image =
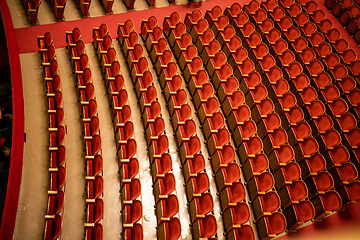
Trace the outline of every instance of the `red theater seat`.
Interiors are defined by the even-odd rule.
[[[201,172],[203,173],[199,173],[196,177],[190,179],[186,184],[186,191],[189,202],[190,201],[194,198],[199,197],[204,193],[209,190],[210,184],[209,179],[206,173],[205,172]]]
[[[45,217],[45,219],[54,219],[56,215],[60,213],[63,209],[64,205],[64,193],[62,190],[58,190],[56,195],[49,195],[48,198],[48,204],[47,211]]]
[[[90,227],[86,228],[85,233],[85,239],[88,240],[102,240],[103,238],[103,228],[102,224],[98,223],[93,227]]]
[[[193,100],[192,98],[195,108],[198,109],[201,105],[201,104],[205,102],[211,97],[214,95],[214,91],[213,87],[211,83],[205,83],[202,87],[197,90],[193,96]]]
[[[211,26],[212,23],[217,21],[218,19],[222,14],[223,13],[221,8],[218,6],[214,6],[211,10],[207,10],[206,15],[205,13],[205,18]],[[238,4],[233,4],[229,9],[227,8],[228,11],[225,10],[225,12],[232,13],[229,15],[233,16],[236,16],[241,10],[241,6]],[[229,19],[231,19],[230,17]]]
[[[123,186],[121,190],[121,198],[123,206],[126,205],[131,204],[133,203],[135,199],[139,197],[141,193],[141,184],[139,179],[135,178],[131,179],[131,180],[124,182]]]
[[[234,142],[237,147],[244,141],[248,141],[257,131],[257,128],[254,122],[255,121],[249,120],[245,122],[237,127],[233,132],[233,138],[235,139]]]
[[[250,225],[244,225],[240,228],[234,228],[227,233],[227,238],[230,240],[240,239],[243,240],[251,240],[255,239],[255,236],[254,231]]]
[[[216,151],[217,150],[221,149],[227,144],[230,142],[230,135],[228,130],[223,128],[217,132],[212,134],[207,141],[207,145],[209,152],[210,155],[214,154]]]
[[[209,238],[216,234],[217,230],[217,222],[215,217],[216,216],[208,214],[210,215],[206,215],[205,218],[201,219],[199,219],[193,223],[193,228],[192,226],[193,234],[193,235],[195,239],[204,238]]]
[[[337,189],[338,193],[340,194],[343,206],[349,204],[358,202],[360,199],[359,190],[360,192],[360,182],[358,181],[354,181],[348,185],[344,185]]]
[[[226,7],[224,11],[224,15],[228,17],[230,19],[231,19],[237,16],[241,11],[241,5],[238,3],[233,3],[230,7]]]
[[[122,128],[120,128],[115,137],[116,137],[117,143],[117,150],[119,150],[120,149],[122,145],[126,145],[129,140],[134,134],[134,126],[132,122],[131,121],[127,121]]]
[[[146,140],[147,138],[147,144],[150,145],[152,140],[158,140],[159,136],[165,131],[165,126],[164,121],[162,117],[156,117],[154,121],[148,124],[145,130]]]
[[[166,198],[159,201],[156,205],[156,212],[158,225],[165,221],[170,221],[172,217],[173,217],[178,213],[179,209],[179,203],[177,198],[176,195],[171,194]]]
[[[280,199],[278,194],[274,191],[270,191],[265,194],[266,195],[261,195],[254,199],[253,203],[255,215],[255,218],[258,219],[264,216],[269,215],[276,211],[280,208]]]
[[[164,134],[162,134],[162,135],[158,137],[158,139],[151,141],[150,145],[149,146],[149,152],[151,164],[153,162],[155,158],[161,157],[161,155],[167,151],[169,147],[169,144],[167,136]]]
[[[196,25],[200,19],[201,19],[203,14],[202,13],[200,9],[195,9],[190,13],[188,13],[186,14],[184,22],[187,27],[188,31],[191,27],[191,26]]]
[[[271,169],[274,170],[278,169],[279,167],[283,167],[287,165],[291,160],[293,160],[295,155],[294,152],[293,148],[289,145],[285,144],[286,145],[282,145],[280,148],[276,149],[270,153],[269,157],[269,161]]]
[[[173,12],[170,16],[166,16],[164,21],[163,24],[163,25],[165,36],[168,36],[171,29],[175,28],[175,26],[179,21],[180,23],[180,16],[178,12]]]
[[[221,201],[220,201],[223,211],[230,207],[235,207],[237,204],[245,199],[245,190],[243,185],[241,182],[237,182],[235,183],[229,187],[224,188],[220,193],[220,197]]]
[[[248,186],[249,194],[251,199],[256,199],[254,198],[260,195],[263,195],[274,187],[274,180],[273,175],[269,172],[265,171],[258,176],[256,176],[248,181]]]
[[[121,189],[126,183],[131,182],[131,180],[137,175],[139,171],[139,163],[137,159],[135,158],[131,158],[128,163],[123,163],[123,164],[118,167],[120,167],[119,171],[121,184]]]
[[[165,174],[165,176],[161,178],[158,178],[156,182],[154,184],[154,194],[156,199],[156,203],[163,199],[167,198],[169,194],[171,194],[175,189],[175,178],[173,174],[173,173],[168,172],[170,173]]]
[[[120,160],[119,164],[120,166],[122,162],[123,163],[129,162],[129,158],[130,159],[136,154],[137,150],[137,145],[135,139],[129,139],[127,143],[123,145],[121,145],[121,147],[118,151],[119,156]]]
[[[203,194],[197,198],[193,198],[193,200],[189,202],[190,212],[190,217],[192,222],[196,221],[196,220],[205,218],[206,215],[210,213],[213,209],[214,206],[213,199],[210,193],[205,193]]]
[[[171,120],[174,129],[176,130],[178,126],[184,124],[186,120],[190,118],[192,113],[192,111],[190,105],[186,104],[182,105],[181,106],[179,109],[176,109],[172,117],[172,122]]]
[[[224,211],[224,222],[225,228],[228,232],[234,229],[241,229],[242,226],[248,222],[250,217],[250,213],[248,205],[244,202],[240,203],[239,203],[234,207],[228,208],[228,209]]]
[[[143,228],[141,224],[137,223],[135,224],[134,224],[132,228],[128,228],[124,229],[124,237],[127,239],[142,240],[143,238]]]
[[[47,219],[45,222],[45,228],[44,239],[47,240],[51,240],[56,239],[60,236],[62,229],[62,216],[60,215],[56,215],[54,219]]]
[[[190,137],[196,134],[196,125],[194,120],[190,119],[187,119],[184,124],[179,126],[176,131],[175,133],[178,145],[179,146],[181,146],[182,143],[190,140]]]
[[[87,203],[86,209],[87,219],[84,225],[86,227],[84,228],[90,227],[94,227],[96,223],[97,223],[103,218],[104,208],[104,204],[102,199],[96,199],[94,203]]]
[[[259,220],[256,224],[258,228],[260,239],[265,239],[274,237],[281,233],[285,231],[286,226],[286,222],[285,218],[282,213],[278,212],[276,212],[269,216],[265,216],[260,219]]]
[[[310,201],[305,200],[297,204],[295,204],[285,209],[283,212],[286,217],[287,223],[288,228],[292,229],[296,229],[297,228],[306,222],[312,219],[313,219],[314,215],[315,215],[315,211],[314,207]]]
[[[332,114],[333,112],[334,117],[338,118],[342,115],[347,112],[349,108],[348,105],[343,99],[339,98],[335,100],[330,104],[327,105],[330,107]]]
[[[206,139],[208,139],[211,135],[212,134],[217,132],[224,126],[225,122],[224,116],[220,112],[216,112],[211,118],[207,118],[204,123],[202,127],[205,138]]]
[[[249,158],[243,165],[245,178],[248,180],[254,176],[256,176],[267,169],[269,165],[269,162],[267,156],[264,154],[259,154],[253,158]]]
[[[217,186],[220,192],[223,188],[230,186],[235,182],[239,180],[241,175],[240,169],[238,165],[238,164],[233,162],[233,163],[228,164],[226,167],[220,169],[216,174],[216,180]]]
[[[123,127],[124,127],[125,123],[130,120],[131,116],[131,110],[129,105],[124,105],[121,110],[117,110],[115,113],[114,121],[115,129],[115,134],[117,134],[118,130]]]
[[[183,168],[185,180],[186,182],[191,178],[196,177],[199,173],[205,169],[205,161],[203,156],[200,152],[199,154],[194,155],[194,157],[189,159],[184,163]]]
[[[94,203],[96,199],[102,196],[103,192],[103,177],[99,175],[92,180],[88,181],[87,182],[87,186],[86,191],[87,189],[87,195],[86,202],[89,203]]]
[[[187,103],[187,94],[184,89],[179,89],[175,94],[171,96],[168,102],[168,106],[170,115],[171,117],[177,109],[178,111],[181,107],[181,106]]]
[[[355,50],[350,49],[346,49],[348,50],[345,50],[341,56],[340,56],[342,60],[343,60],[346,65],[349,65],[356,59],[357,55],[354,51]]]
[[[158,178],[164,178],[167,173],[172,169],[172,161],[171,156],[167,153],[163,154],[162,153],[161,157],[155,159],[151,166],[151,169],[153,180],[154,183]]]
[[[123,210],[122,217],[123,215],[123,228],[125,229],[129,228],[133,228],[136,222],[138,222],[142,216],[142,205],[140,201],[138,200],[136,200],[131,203],[125,206]]]
[[[235,153],[234,149],[231,145],[227,145],[223,147],[223,148],[216,151],[211,158],[211,162],[214,170],[216,173],[219,169],[223,168],[226,168],[234,159],[235,161]]]
[[[315,198],[311,200],[315,208],[315,218],[313,219],[317,220],[321,219],[327,215],[337,210],[341,207],[342,204],[341,199],[338,193],[334,191],[330,191],[325,194],[316,196]]]
[[[301,171],[299,165],[294,161],[289,163],[284,167],[279,168],[275,173],[274,171],[274,176],[276,184],[277,189],[279,189],[284,186],[288,184],[292,184],[294,181],[298,180],[301,176]]]
[[[164,222],[158,226],[157,236],[159,240],[174,240],[178,239],[181,235],[181,227],[179,219],[174,217],[175,218],[171,218],[170,221],[166,222]]]

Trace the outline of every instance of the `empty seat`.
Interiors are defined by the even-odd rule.
[[[129,160],[130,159],[136,154],[137,150],[137,145],[135,139],[130,139],[126,144],[122,145],[121,144],[121,148],[118,150],[119,160],[119,165],[124,162],[128,162]]]
[[[194,198],[190,201],[189,206],[190,204],[190,213],[191,221],[193,222],[199,219],[202,219],[206,217],[206,215],[210,213],[213,209],[214,203],[213,204],[213,199],[210,193],[208,192],[203,194],[200,197]]]
[[[54,219],[47,219],[45,222],[45,228],[44,239],[47,240],[57,239],[60,235],[62,230],[62,216],[60,215],[56,215]]]
[[[140,201],[138,200],[136,200],[131,203],[126,205],[125,206],[122,213],[122,218],[123,226],[124,230],[128,228],[133,228],[137,221],[138,222],[141,218],[143,213],[142,210],[142,205]]]
[[[139,170],[139,163],[137,159],[135,158],[131,158],[128,163],[123,163],[120,167],[119,171],[121,184],[121,188],[123,187],[125,183],[131,182],[132,179],[138,174]]]
[[[166,198],[159,201],[156,205],[156,212],[158,225],[165,221],[170,221],[172,217],[173,217],[178,213],[179,209],[179,203],[177,198],[176,195],[171,194]]]
[[[155,159],[151,166],[151,171],[153,179],[153,182],[157,182],[155,181],[159,178],[164,178],[167,173],[172,169],[172,161],[171,157],[168,153],[164,153],[166,154],[163,154],[158,158]]]
[[[127,239],[133,239],[142,240],[143,238],[143,228],[141,224],[137,223],[135,224],[134,224],[132,228],[128,228],[124,229],[124,237]]]
[[[222,168],[226,168],[230,162],[231,163],[234,159],[235,161],[235,153],[234,149],[231,145],[227,145],[222,148],[223,149],[219,149],[212,155],[211,160],[211,161],[214,171],[216,172]]]
[[[305,159],[299,163],[299,164],[301,168],[303,179],[305,179],[310,176],[315,176],[320,172],[325,169],[326,165],[326,163],[324,158],[321,154],[317,154],[312,157],[308,159]]]
[[[199,154],[194,155],[194,157],[189,159],[184,163],[183,168],[185,180],[187,182],[191,178],[196,177],[199,173],[205,169],[205,161],[203,156],[200,152]]]
[[[271,214],[279,209],[281,204],[279,196],[276,192],[272,191],[265,193],[265,195],[261,195],[255,198],[253,203],[255,215],[255,218],[258,219],[266,215],[271,215]]]
[[[258,228],[259,236],[260,234],[260,239],[265,239],[269,237],[274,237],[281,233],[285,231],[286,226],[286,222],[285,218],[282,213],[278,212],[276,212],[269,216],[265,216],[259,219],[259,220],[256,224]]]
[[[233,162],[233,163],[228,164],[226,167],[219,169],[219,170],[216,174],[216,178],[217,186],[220,191],[224,188],[232,185],[232,184],[240,179],[240,175],[241,175],[239,166],[238,165],[238,164]]]
[[[274,179],[271,173],[269,172],[264,172],[257,176],[256,176],[248,181],[248,186],[250,198],[253,199],[259,195],[264,195],[267,191],[271,190],[274,186]]]
[[[341,207],[342,204],[341,199],[338,193],[334,191],[330,191],[323,195],[318,195],[312,199],[311,200],[315,208],[315,215],[314,219],[319,220],[323,218],[329,214],[337,210]]]
[[[87,227],[85,230],[85,239],[88,240],[102,240],[103,238],[103,228],[102,224],[98,223],[93,227]]]
[[[241,158],[247,159],[247,158],[256,156],[263,148],[263,146],[262,142],[260,138],[256,136],[252,136],[249,140],[243,142],[243,144],[241,144],[239,149],[238,150]]]
[[[221,200],[220,202],[223,210],[224,212],[227,208],[236,206],[239,202],[243,201],[245,197],[245,190],[243,185],[241,182],[237,182],[232,185],[223,189],[220,193],[220,196]]]
[[[199,219],[193,223],[193,228],[192,226],[193,234],[193,235],[195,239],[204,238],[209,238],[216,234],[217,230],[217,222],[214,215],[209,215],[211,214],[207,215],[203,219]]]
[[[218,131],[224,126],[225,122],[224,116],[219,112],[216,112],[211,118],[207,118],[204,123],[202,127],[204,135],[205,135],[205,139],[208,139],[211,135],[212,134],[217,132]]]
[[[215,133],[213,133],[209,138],[207,141],[207,145],[209,152],[210,155],[214,154],[216,150],[222,149],[226,144],[230,142],[230,135],[228,130],[224,128]]]
[[[154,182],[154,194],[156,199],[156,203],[162,199],[164,199],[174,191],[176,186],[175,185],[175,178],[173,174],[174,173],[168,173],[162,178],[158,178],[156,182]]]
[[[174,217],[175,218],[171,218],[170,221],[165,222],[161,223],[158,227],[157,236],[159,240],[174,240],[178,239],[181,235],[181,226],[180,222],[178,218]]]
[[[140,196],[141,192],[141,184],[139,179],[135,178],[134,178],[129,181],[125,182],[121,190],[121,199],[123,206],[125,205],[132,204],[136,198],[137,199]]]
[[[227,234],[227,239],[233,240],[238,239],[246,239],[251,240],[255,239],[255,234],[253,228],[249,225],[244,225],[239,228],[234,228],[230,230]]]
[[[196,177],[190,179],[186,184],[186,191],[189,202],[190,201],[194,198],[196,197],[200,197],[203,193],[209,190],[210,185],[209,178],[205,172],[201,172],[203,173],[199,173]]]
[[[301,201],[300,203],[290,206],[283,211],[284,216],[285,215],[287,223],[287,227],[291,229],[296,229],[303,224],[308,221],[312,219],[313,219],[314,215],[315,215],[315,211],[314,207],[310,201],[304,200],[306,201]]]
[[[190,119],[187,119],[184,124],[179,126],[176,131],[175,133],[178,146],[181,146],[182,143],[190,140],[190,137],[196,134],[196,125],[194,120]]]
[[[292,184],[294,181],[298,180],[301,176],[301,171],[299,165],[294,161],[289,163],[284,167],[279,168],[278,170],[274,172],[274,176],[276,184],[277,189],[279,189],[284,186],[288,184]]]
[[[151,164],[154,160],[154,159],[159,157],[164,153],[167,151],[168,151],[169,145],[168,139],[166,135],[163,134],[156,140],[151,141],[150,145],[149,146],[149,152]]]
[[[94,203],[87,203],[86,208],[86,221],[84,224],[85,227],[94,227],[96,223],[98,223],[103,217],[104,209],[104,205],[103,200],[98,198],[99,199],[96,199]]]

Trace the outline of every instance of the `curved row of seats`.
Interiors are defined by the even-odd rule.
[[[360,44],[360,1],[356,0],[325,0],[325,4],[329,9],[335,16],[343,26],[347,29],[350,34],[354,36],[355,40]]]
[[[52,33],[48,32],[43,35],[38,37],[38,44],[40,56],[44,74],[44,78],[47,91],[46,95],[48,104],[49,129],[49,138],[50,142],[49,147],[49,154],[50,162],[49,166],[50,180],[50,186],[48,192],[48,202],[47,211],[45,217],[45,229],[44,238],[45,240],[56,239],[60,236],[62,228],[62,220],[65,196],[66,165],[65,161],[66,149],[63,143],[65,139],[66,135],[64,120],[63,100],[61,82],[55,49],[52,39]]]
[[[328,120],[329,127],[323,131],[319,131],[322,136],[317,138],[321,149],[330,149],[323,154],[328,160],[328,164],[327,168],[333,177],[336,189],[340,188],[342,192],[344,188],[354,189],[354,186],[358,185],[358,175],[356,167],[351,163],[349,154],[346,149],[352,150],[353,148],[357,149],[358,144],[355,140],[356,136],[359,132],[355,118],[352,114],[348,112],[348,104],[345,100],[349,97],[345,94],[341,99],[340,92],[340,88],[337,83],[331,85],[331,77],[336,80],[337,69],[341,68],[345,68],[346,64],[340,63],[340,56],[342,51],[347,50],[347,42],[339,36],[335,39],[331,40],[331,35],[325,34],[324,38],[330,43],[335,43],[335,51],[329,54],[321,61],[310,60],[308,63],[305,59],[303,62],[310,76],[310,83],[318,89],[312,91],[317,93],[318,99],[329,106],[331,111],[327,111],[327,114],[319,117],[327,119],[331,118],[335,120]],[[314,35],[322,36],[322,33],[317,31],[313,22],[302,24],[298,23],[300,31],[306,36],[315,39]],[[317,5],[311,1],[303,3],[303,10],[299,11],[299,15],[307,12],[311,13],[317,11]],[[343,205],[349,204],[349,196],[353,197],[352,201],[356,201],[357,196],[352,194],[340,195],[344,200]],[[329,156],[330,151],[343,152],[343,158]],[[315,51],[308,47],[304,47],[300,52],[304,57],[312,54],[306,54],[306,52]],[[360,166],[357,158],[351,157],[356,166]],[[355,95],[360,91],[354,87],[351,92]],[[344,109],[332,107],[336,105],[343,106]],[[358,60],[353,60],[349,62],[349,66]],[[317,51],[316,43],[312,47]],[[325,72],[325,70],[330,70],[330,75]],[[316,96],[316,93],[308,95]],[[339,132],[344,136],[342,139]],[[331,27],[329,31],[333,30]]]
[[[242,82],[248,73],[243,73],[234,78],[232,68],[229,64],[225,63],[231,53],[240,48],[243,50],[240,38],[237,36],[230,36],[224,32],[229,23],[226,16],[222,15],[222,10],[218,7],[214,7],[211,11],[207,11],[205,18],[200,18],[196,11],[187,15],[188,22],[193,22],[190,26],[191,32],[198,36],[196,42],[200,45],[204,45],[198,49],[206,56],[209,56],[206,64],[208,72],[212,75],[212,80],[217,90],[220,100],[223,101],[223,110],[229,117],[238,109],[249,106],[254,107],[254,99],[251,98],[257,95],[256,88],[250,90],[248,89],[239,95],[239,86],[238,79]],[[284,217],[277,211],[280,207],[280,199],[276,192],[272,191],[274,186],[274,180],[269,172],[267,157],[261,153],[249,159],[246,152],[242,151],[247,147],[243,147],[254,135],[257,130],[260,137],[266,142],[266,128],[260,131],[263,122],[258,118],[258,128],[254,121],[250,119],[250,111],[247,115],[245,109],[241,117],[245,117],[244,121],[230,123],[233,133],[234,141],[239,150],[240,155],[243,155],[241,159],[243,162],[244,170],[248,183],[250,196],[253,201],[254,211],[259,234],[261,238],[265,238],[279,234],[285,230],[286,225]],[[258,163],[262,162],[264,164],[257,174],[251,174],[253,169],[252,163],[254,160]],[[253,69],[249,65],[249,60],[238,66],[250,73]],[[267,177],[273,184],[269,183],[270,189],[261,189],[260,185],[265,184]],[[277,228],[269,229],[267,221],[271,221],[270,225],[276,222]],[[272,216],[266,219],[264,212]],[[247,105],[244,105],[245,98],[243,94],[245,92]],[[276,183],[284,182],[280,177]],[[210,37],[203,36],[209,33]],[[236,4],[240,10],[242,8]],[[261,98],[257,100],[261,103]],[[209,21],[211,26],[207,25]],[[261,142],[260,138],[256,138]]]
[[[305,181],[309,190],[309,196],[315,207],[316,213],[314,218],[319,219],[332,211],[337,210],[340,206],[340,199],[337,193],[333,191],[333,181],[329,173],[324,168],[324,164],[319,164],[321,166],[313,177],[305,176]],[[288,44],[284,39],[278,40],[273,37],[274,45],[272,45],[275,56],[282,56],[279,66],[285,68],[284,76],[289,82],[291,84],[294,78],[296,80],[306,78],[306,75],[301,74],[302,71],[297,72],[296,67],[301,65],[294,59],[290,57],[292,52],[288,50]],[[321,105],[321,102],[315,96],[308,94],[315,92],[314,88],[311,86],[305,86],[305,91],[298,91],[296,89],[291,91],[296,95],[298,104],[304,109],[303,115],[306,121],[311,123],[312,120],[318,125],[317,117],[321,115],[316,111],[316,106]],[[303,142],[299,142],[294,149],[297,159],[300,163],[304,167],[303,160],[310,158],[315,163],[324,163],[323,158],[319,153],[319,147],[317,141],[312,137],[310,138],[305,138]],[[309,136],[311,133],[309,125],[301,122],[302,123],[297,123],[296,129]],[[273,26],[281,22],[280,19],[290,19],[284,15],[279,19],[273,21],[275,10],[268,16]],[[337,204],[333,206],[329,205],[331,198]],[[277,27],[280,32],[283,31],[283,26]],[[318,194],[317,190],[324,195],[316,195]],[[311,135],[317,136],[315,131]],[[290,41],[290,50],[293,45]],[[282,41],[281,45],[275,45],[280,42]],[[309,172],[306,170],[303,176]],[[279,6],[272,6],[276,9]],[[256,14],[257,10],[253,13]],[[286,22],[287,20],[282,21]]]
[[[139,163],[135,156],[137,152],[137,145],[134,136],[134,125],[131,119],[131,110],[128,101],[128,93],[124,85],[124,79],[121,73],[120,64],[116,56],[116,51],[112,43],[112,39],[108,32],[108,28],[106,24],[102,24],[97,28],[93,28],[93,43],[98,56],[111,105],[117,149],[117,153],[119,160],[120,188],[122,204],[122,234],[125,239],[143,239],[143,229],[140,220],[142,217],[142,207],[140,195],[141,193],[141,184],[139,178]]]
[[[210,186],[210,182],[205,169],[205,160],[201,150],[200,140],[196,132],[196,126],[195,121],[191,118],[192,112],[190,105],[187,102],[188,97],[186,91],[182,88],[183,78],[178,73],[178,67],[174,61],[173,54],[161,29],[158,25],[156,17],[152,16],[147,20],[143,20],[141,27],[142,37],[145,43],[158,76],[159,81],[169,108],[168,108],[176,138],[186,184],[186,189],[188,201],[190,206],[189,211],[192,224],[192,230],[194,239],[205,238],[212,238],[217,232],[217,222],[213,210],[214,205],[212,196],[209,190]],[[193,97],[198,99],[202,97]]]
[[[313,79],[323,79],[324,74],[321,69],[322,65],[320,61],[316,60],[315,56],[311,57],[311,53],[315,52],[309,47],[304,37],[300,36],[300,33],[309,38],[316,32],[313,23],[308,21],[304,21],[299,18],[303,13],[300,5],[285,3],[282,5],[289,4],[285,7],[273,5],[265,6],[268,11],[271,6],[270,15],[280,31],[285,31],[285,40],[290,43],[290,48],[293,53],[300,55],[299,61],[305,65],[304,71],[307,75],[301,75],[302,69],[300,64],[288,53],[286,59],[291,59],[287,63],[283,62],[281,64],[283,67],[288,68],[287,75],[293,88],[293,92],[297,94],[298,103],[305,107],[305,119],[310,120],[310,125],[313,129],[313,134],[317,140],[322,153],[336,152],[332,149],[337,149],[346,150],[343,146],[338,146],[340,139],[338,132],[332,128],[332,119],[326,114],[324,114],[325,107],[319,99],[316,91],[314,87],[308,86]],[[318,175],[316,179],[314,177],[306,180],[309,190],[310,196],[318,193],[320,187],[327,185],[333,189],[334,183],[327,171]],[[334,210],[338,209],[341,205],[340,198],[330,191],[334,203],[332,207],[326,204],[327,200],[326,195],[322,198],[315,197],[312,199],[316,207],[322,208],[320,212],[317,208],[317,214],[316,218],[320,218],[331,212],[330,207]],[[295,17],[295,23],[299,26],[297,28],[289,21],[289,17],[285,15],[286,11],[291,16]],[[322,111],[318,112],[314,111],[314,107],[315,103]],[[287,51],[278,51],[277,54],[284,56]],[[349,163],[353,171],[357,177],[357,170]],[[281,49],[287,49],[287,42],[285,47]],[[330,107],[333,101],[329,101]],[[329,164],[326,170],[330,170]],[[316,86],[316,84],[311,85]]]
[[[310,131],[307,116],[311,119],[315,119],[313,111],[308,111],[314,109],[314,103],[319,103],[313,99],[308,102],[304,103],[304,99],[308,100],[306,92],[300,92],[292,91],[293,100],[289,101],[296,103],[303,108],[303,112],[300,113],[305,117],[306,122],[302,120],[305,118],[301,117],[301,122],[297,122],[296,127],[292,127],[288,132],[290,137],[291,138],[296,140],[294,147],[296,160],[301,164],[306,158],[323,162],[323,158],[320,154],[317,143]],[[326,200],[326,196],[335,196],[338,203],[339,199],[335,192],[330,191],[333,185],[331,184],[332,180],[328,172],[322,167],[316,171],[316,175],[311,177],[307,176],[303,174],[306,183],[309,190],[309,197],[313,202],[316,210],[315,219],[320,219],[319,213],[325,212],[321,207],[323,205],[314,203],[314,197],[317,199],[316,193],[314,189],[322,190],[322,193],[326,192],[325,198]],[[294,65],[298,66],[300,64],[294,60],[284,55],[291,54],[291,51],[287,51],[288,47],[287,42],[282,39],[277,39],[273,37],[271,40],[274,41],[274,45],[270,43],[270,48],[276,57],[282,56],[279,66],[284,68],[284,78],[291,83],[292,79],[297,79],[304,76],[299,73],[301,72],[295,72],[293,67]],[[252,9],[252,16],[255,21],[259,21],[259,11],[265,11],[258,7],[257,9]],[[270,13],[268,20],[268,25],[273,26],[275,21],[273,21]],[[320,177],[327,176],[325,183],[320,181],[317,181]],[[263,33],[269,32],[270,28],[265,29],[265,25],[262,29]],[[312,90],[312,86],[307,86],[306,89]],[[329,211],[338,209],[339,205],[334,209],[329,210]],[[300,137],[296,136],[300,133],[300,134],[304,135]],[[288,84],[286,88],[290,88]],[[283,29],[279,27],[280,31]],[[284,61],[290,61],[287,63]],[[307,109],[306,106],[310,106]]]
[[[177,196],[175,180],[172,167],[172,160],[169,151],[169,141],[165,131],[165,125],[163,117],[161,113],[161,107],[157,97],[157,91],[154,85],[152,73],[149,70],[149,65],[148,61],[145,57],[143,48],[139,40],[139,35],[135,32],[133,22],[127,21],[118,25],[118,39],[129,68],[131,77],[139,104],[144,126],[151,168],[151,172],[153,180],[153,188],[157,220],[157,233],[158,239],[178,239],[181,235],[181,228],[179,212],[179,202]],[[175,105],[171,110],[175,110]]]
[[[233,73],[232,66],[226,63],[226,59],[230,59],[233,53],[238,49],[247,55],[238,36],[232,36],[232,40],[223,32],[229,23],[227,19],[223,14],[221,9],[217,6],[210,10],[206,11],[205,18],[195,10],[192,14],[187,15],[187,23],[192,23],[187,26],[190,32],[194,34],[195,43],[199,46],[199,51],[205,60],[206,69],[211,77],[213,86],[215,87],[218,97],[221,103],[224,114],[227,118],[229,128],[232,132],[233,139],[243,165],[243,170],[249,191],[250,198],[252,202],[255,216],[255,221],[260,238],[273,237],[281,233],[285,230],[286,224],[284,217],[279,211],[280,205],[280,199],[274,188],[274,179],[269,170],[269,160],[263,152],[262,138],[266,137],[255,133],[260,129],[252,118],[249,106],[255,108],[254,101],[248,98],[248,96],[252,96],[253,92],[245,89],[240,90],[239,81],[246,74],[239,76]],[[237,238],[243,234],[235,232],[230,238]],[[241,9],[238,3],[233,5]],[[243,95],[247,94],[247,99]],[[262,121],[257,122],[261,125]],[[251,72],[251,66],[248,70]]]
[[[86,167],[86,218],[84,226],[85,230],[85,239],[102,239],[103,233],[102,221],[104,210],[104,203],[102,198],[103,194],[103,178],[102,176],[103,164],[100,129],[94,85],[93,86],[92,74],[89,63],[88,55],[86,54],[85,45],[79,28],[75,28],[72,32],[66,32],[66,40],[70,58],[72,64],[79,96],[82,112],[83,133]]]
[[[329,142],[332,141],[330,150],[337,149],[338,157],[331,156],[329,151],[323,154],[328,161],[327,168],[334,179],[335,186],[337,190],[343,192],[346,190],[347,194],[341,194],[343,205],[357,201],[359,197],[352,192],[359,185],[357,169],[359,165],[357,146],[360,144],[356,142],[358,132],[357,121],[353,114],[348,111],[348,105],[352,107],[357,107],[356,102],[352,102],[349,98],[354,100],[358,98],[359,91],[356,85],[349,88],[349,92],[344,91],[339,83],[343,80],[332,83],[331,75],[336,81],[336,69],[345,68],[346,65],[350,65],[357,61],[355,58],[347,63],[340,62],[343,51],[349,51],[348,44],[345,39],[338,37],[335,43],[335,51],[328,54],[323,58],[323,62],[319,61],[319,67],[324,70],[319,73],[315,78],[311,78],[310,84],[315,86],[319,99],[329,106],[334,106],[334,102],[345,107],[345,111],[336,112],[331,109],[333,111],[327,111],[328,115],[324,115],[323,118],[327,118],[332,117],[333,121],[327,123],[334,126],[335,130],[320,131],[323,136],[319,143],[323,145],[325,144],[329,147]],[[309,23],[298,28],[307,36],[314,39],[314,35],[322,36],[322,33],[315,30],[308,30],[314,28],[308,27]],[[318,11],[312,1],[308,1],[300,14],[306,11],[313,12]],[[343,76],[344,81],[350,81],[355,83],[354,76]],[[304,48],[301,54],[304,56],[309,55],[304,52],[315,51],[310,48]],[[311,60],[310,63],[304,60],[303,64],[310,65],[317,62]],[[317,44],[313,44],[313,49],[318,52]],[[323,37],[331,43],[329,36]],[[345,93],[342,97],[339,91],[343,91]],[[342,158],[339,158],[339,152],[342,152]],[[330,70],[330,74],[326,73],[325,70]],[[313,68],[307,69],[313,72]],[[339,142],[342,142],[342,144],[335,145]],[[349,149],[351,156],[346,149]],[[345,137],[340,137],[339,133]],[[305,31],[309,32],[306,35]]]
[[[22,0],[30,22],[32,25],[36,25],[38,22],[37,23],[37,18],[39,7],[41,3],[41,0]],[[62,21],[64,21],[64,11],[66,6],[67,0],[51,0],[50,3],[54,13],[57,20]],[[89,10],[91,2],[91,0],[76,0],[79,9],[84,17],[89,17]],[[106,13],[107,14],[111,14],[112,12],[112,8],[114,0],[102,0],[101,2],[103,6]],[[125,4],[128,0],[124,0]],[[136,0],[131,0],[134,2]]]
[[[41,0],[22,0],[25,9],[28,17],[31,24],[34,25],[39,24],[37,19],[39,7],[41,3]],[[64,15],[64,11],[66,6],[67,0],[51,0],[50,3],[54,13],[57,20],[61,21],[65,21]],[[91,0],[76,0],[77,5],[83,17],[90,17],[89,12]],[[106,14],[113,14],[112,9],[114,0],[99,0],[104,8]],[[130,10],[134,10],[135,0],[122,0],[126,7]],[[156,1],[154,0],[146,0],[146,1],[150,7],[155,7]],[[169,4],[175,4],[175,0],[168,0]]]
[[[266,103],[261,106],[267,106],[271,109],[267,114],[262,113],[263,116],[256,114],[253,117],[257,123],[255,130],[263,140],[265,153],[269,156],[271,170],[274,174],[275,181],[275,185],[279,192],[281,198],[283,210],[285,209],[288,227],[290,229],[295,229],[300,225],[313,218],[314,212],[312,204],[306,199],[307,195],[307,190],[304,183],[300,177],[301,173],[299,165],[294,160],[294,152],[292,147],[297,139],[291,139],[288,129],[280,125],[281,121],[279,116],[282,115],[282,109],[286,109],[294,106],[289,105],[292,96],[289,90],[287,82],[283,80],[281,86],[273,85],[271,83],[276,72],[282,72],[279,68],[275,66],[275,60],[269,53],[267,46],[262,42],[260,34],[251,27],[253,23],[248,23],[249,17],[247,13],[243,12],[238,4],[234,4],[229,8],[225,9],[224,14],[216,7],[206,13],[207,18],[211,24],[211,29],[213,29],[218,40],[223,42],[223,48],[226,53],[226,57],[232,59],[231,63],[235,71],[235,75],[240,81],[240,88],[246,95],[246,101],[249,106],[255,107],[257,103]],[[229,19],[242,19],[244,21],[235,21],[231,24],[237,27],[238,36],[234,35],[235,29],[230,24]],[[292,194],[296,202],[288,196],[296,189],[304,189],[296,194]],[[236,138],[243,136],[234,131]],[[249,162],[245,162],[244,167],[250,166]],[[249,6],[245,6],[245,10]],[[276,198],[272,198],[275,202]],[[284,152],[289,153],[284,155]],[[241,36],[242,40],[238,37]]]

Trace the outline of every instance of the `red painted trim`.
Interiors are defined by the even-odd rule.
[[[6,36],[9,55],[9,60],[11,69],[12,89],[13,113],[13,126],[12,141],[11,160],[9,174],[6,197],[0,231],[0,239],[5,240],[11,240],[13,237],[17,211],[22,173],[23,159],[24,135],[24,108],[23,93],[21,69],[19,55],[19,51],[17,43],[12,20],[6,0],[0,0],[0,9],[2,16]]]

